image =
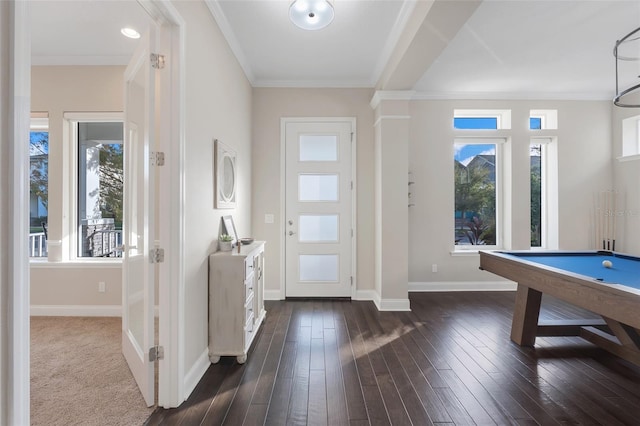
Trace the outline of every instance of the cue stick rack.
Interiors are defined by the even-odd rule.
[[[621,196],[617,190],[604,190],[595,195],[595,245],[598,250],[612,251],[616,251],[616,242],[618,219],[624,215],[624,210],[621,205]]]

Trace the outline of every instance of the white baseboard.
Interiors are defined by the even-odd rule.
[[[85,316],[108,317],[122,317],[122,305],[31,305],[30,310],[30,316]]]
[[[356,295],[355,300],[368,301],[372,301],[379,300],[379,298],[378,294],[375,290],[369,289],[371,290],[356,290]]]
[[[74,316],[97,317],[122,317],[122,305],[30,305],[30,316]],[[154,306],[154,313],[155,317],[159,317],[159,306]]]
[[[211,363],[209,359],[209,354],[208,347],[201,354],[186,375],[184,379],[185,400],[189,397],[209,367]]]
[[[274,290],[266,290],[265,288],[264,293],[264,300],[283,300],[280,289]]]
[[[448,292],[471,291],[515,291],[517,287],[517,283],[509,281],[483,282],[472,281],[468,282],[410,282],[408,286],[408,292]]]
[[[381,299],[378,293],[374,290],[356,290],[356,300],[363,300],[373,301],[379,311],[410,311],[410,304],[408,299]]]

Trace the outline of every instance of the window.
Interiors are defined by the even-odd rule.
[[[76,192],[70,197],[70,232],[72,236],[69,243],[70,258],[110,258],[122,256],[119,248],[122,244],[123,198],[123,129],[122,114],[106,113],[70,113],[64,115],[67,126],[67,139],[72,145],[71,159],[75,170],[73,182]]]
[[[622,157],[619,159],[632,159],[640,156],[640,116],[634,116],[624,119],[622,122]]]
[[[47,257],[47,249],[48,201],[48,164],[49,144],[48,117],[44,114],[32,114],[30,130],[30,144],[29,148],[30,156],[30,216],[29,253],[31,257]]]
[[[455,198],[454,216],[455,220],[454,241],[457,250],[475,249],[479,246],[499,246],[499,213],[500,175],[501,171],[500,162],[500,149],[503,139],[494,139],[466,138],[456,140],[454,144]]]
[[[531,176],[530,180],[531,190],[531,248],[558,249],[558,190],[557,143],[555,138],[545,137],[531,138],[530,149],[530,164]]]
[[[531,218],[531,247],[542,247],[542,236],[543,232],[542,215],[543,204],[542,191],[543,186],[542,177],[542,156],[543,144],[532,140],[530,147],[530,176]]]
[[[453,121],[454,129],[461,130],[494,130],[511,129],[511,110],[478,110],[456,109],[454,112],[454,117]]]

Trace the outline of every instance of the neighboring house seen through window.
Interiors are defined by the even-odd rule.
[[[46,233],[48,222],[48,188],[49,156],[49,143],[48,118],[42,114],[35,114],[31,119],[29,154],[30,152],[30,214],[29,255],[32,257],[47,257],[47,252]]]

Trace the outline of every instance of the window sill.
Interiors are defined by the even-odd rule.
[[[29,264],[31,268],[71,268],[85,268],[89,269],[98,268],[106,269],[115,268],[122,268],[122,259],[101,260],[99,261],[93,260],[82,260],[78,259],[70,261],[51,262],[46,259],[37,259],[31,258]]]
[[[640,154],[635,154],[637,155],[630,155],[618,157],[617,158],[618,161],[621,162],[635,161],[640,160]]]

